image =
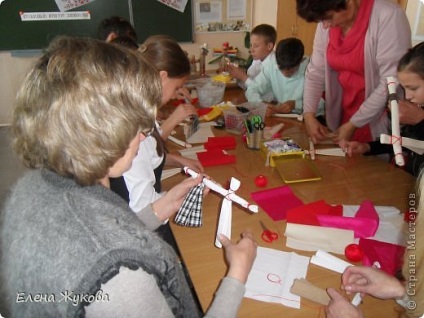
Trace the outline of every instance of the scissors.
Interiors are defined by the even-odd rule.
[[[273,241],[278,239],[278,234],[270,230],[266,227],[262,221],[259,221],[261,226],[263,229],[262,235],[261,236],[262,240],[268,243],[272,243]]]
[[[256,130],[263,130],[265,126],[265,125],[262,121],[262,120],[261,116],[257,115],[256,115],[251,118],[251,122]]]

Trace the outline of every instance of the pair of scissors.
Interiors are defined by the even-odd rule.
[[[251,118],[251,122],[256,130],[263,130],[265,126],[265,125],[262,121],[262,120],[261,116],[257,115],[256,115]]]
[[[273,241],[278,239],[278,234],[270,230],[266,227],[262,221],[259,221],[261,226],[263,230],[263,231],[261,236],[262,240],[268,243],[272,243]]]

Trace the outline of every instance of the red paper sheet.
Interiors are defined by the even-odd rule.
[[[215,149],[219,149],[226,150],[235,149],[236,145],[236,138],[231,136],[225,136],[223,137],[208,137],[207,141],[204,145],[205,149],[210,150]]]
[[[220,149],[214,149],[204,152],[200,152],[196,153],[198,159],[204,167],[219,165],[235,163],[236,161],[236,157],[237,156],[224,153],[224,151]]]
[[[333,216],[327,215],[318,215],[317,218],[321,226],[352,230],[354,231],[355,238],[363,238],[370,237],[374,236],[378,228],[379,224],[379,217],[374,205],[371,201],[366,200],[362,202],[362,203],[354,217]]]
[[[342,216],[343,211],[343,207],[340,205],[333,206],[328,204],[323,200],[319,200],[308,204],[291,209],[287,213],[287,222],[308,225],[320,226],[317,216],[321,215]]]
[[[251,197],[271,218],[275,221],[282,220],[286,218],[288,210],[297,207],[302,206],[303,202],[297,197],[294,194],[289,186],[280,187],[264,190],[251,193]]]
[[[402,267],[403,257],[405,251],[405,247],[398,245],[388,243],[370,239],[361,238],[359,241],[359,245],[363,252],[364,252],[364,256],[362,262],[364,266],[372,266],[375,261],[379,262],[382,270],[383,270],[389,274],[393,275]]]

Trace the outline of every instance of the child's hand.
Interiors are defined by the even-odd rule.
[[[177,106],[173,113],[170,115],[169,119],[173,121],[177,125],[181,122],[188,117],[192,115],[197,115],[197,111],[195,107],[193,105],[189,104],[179,104],[181,105]]]
[[[230,63],[229,65],[228,63],[228,68],[227,70],[233,78],[234,78],[243,82],[244,83],[247,79],[248,77],[245,70],[244,69],[234,65]]]
[[[283,103],[279,103],[276,107],[278,113],[291,113],[295,107],[295,102],[294,100],[290,100]]]
[[[175,99],[182,99],[186,100],[191,101],[191,97],[190,92],[186,87],[182,87],[178,89],[177,89],[174,96]]]
[[[398,102],[399,108],[399,120],[401,124],[404,124],[415,125],[424,120],[424,110],[415,104],[405,100],[402,100]]]

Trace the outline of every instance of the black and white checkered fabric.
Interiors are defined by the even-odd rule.
[[[187,195],[182,204],[174,219],[175,223],[183,226],[194,227],[198,227],[202,226],[202,208],[203,194],[204,184],[200,182],[200,184],[192,188]]]

